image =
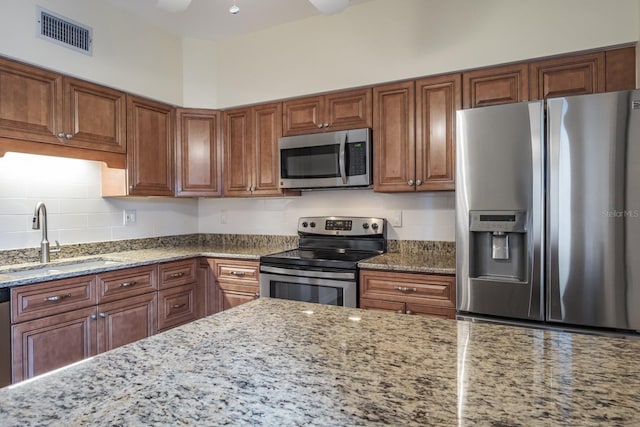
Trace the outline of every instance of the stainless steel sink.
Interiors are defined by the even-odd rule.
[[[4,271],[0,270],[0,275],[9,278],[19,278],[31,276],[52,275],[78,270],[89,270],[98,267],[103,267],[121,264],[123,261],[103,258],[91,258],[91,259],[64,261],[54,263],[50,263],[43,266],[38,265],[34,265],[26,267],[12,269]]]

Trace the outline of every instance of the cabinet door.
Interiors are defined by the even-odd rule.
[[[190,284],[162,290],[158,292],[158,331],[163,331],[196,320],[198,317],[196,302],[196,283]]]
[[[362,89],[335,93],[326,95],[324,103],[325,107],[324,121],[327,126],[323,126],[329,131],[359,128],[367,128],[371,127],[372,121],[372,89]]]
[[[254,293],[249,293],[239,292],[233,291],[223,290],[221,291],[222,301],[222,310],[226,310],[251,301],[259,297]]]
[[[417,80],[416,86],[416,191],[444,190],[455,190],[455,151],[456,111],[461,109],[461,74],[456,74]]]
[[[283,135],[286,136],[302,134],[322,132],[324,129],[324,98],[321,96],[316,96],[288,101],[283,102]]]
[[[609,50],[605,52],[606,91],[608,92],[612,91],[631,90],[636,88],[636,47],[627,47],[625,48],[615,49]]]
[[[405,309],[405,303],[401,302],[390,301],[370,299],[366,298],[360,298],[360,308],[369,310],[373,310],[386,311],[393,312],[399,314],[403,314]]]
[[[58,315],[43,318],[18,324],[12,326],[12,353],[13,383],[21,381],[90,357],[96,354],[96,311],[95,306]]]
[[[0,58],[0,137],[57,144],[64,142],[55,135],[62,131],[62,76],[57,74],[12,61]]]
[[[126,94],[116,90],[75,79],[64,77],[64,132],[67,145],[85,148],[120,153],[126,153]]]
[[[605,91],[605,61],[604,52],[592,54],[569,56],[530,63],[531,99],[544,99],[552,97],[597,93]]]
[[[507,66],[495,67],[467,72],[463,73],[463,106],[465,109],[491,105],[511,103],[529,100],[529,72],[527,64],[516,64]]]
[[[128,95],[127,139],[128,139],[127,159],[129,194],[144,196],[172,196],[174,192],[174,159],[173,150],[174,146],[173,115],[173,109],[167,105]]]
[[[101,353],[139,340],[155,334],[157,330],[157,292],[142,295],[104,304],[98,306],[98,342],[97,352]]]
[[[249,168],[253,165],[252,132],[251,113],[251,109],[232,110],[224,113],[224,154],[225,158],[224,165],[225,172],[224,187],[224,196],[247,196],[251,195],[252,177],[252,172]]]
[[[381,192],[391,192],[414,191],[415,173],[415,133],[414,129],[415,115],[415,92],[414,81],[374,87],[373,92],[374,103],[373,108],[373,157],[374,190]]]
[[[278,139],[281,135],[282,131],[282,103],[274,103],[253,108],[253,119],[254,153],[254,163],[250,169],[253,171],[253,175],[252,194],[256,196],[281,195],[282,191],[279,188],[279,160]]]
[[[220,112],[213,110],[177,109],[176,159],[176,196],[190,197],[195,196],[209,197],[222,195],[222,142],[220,136]]]

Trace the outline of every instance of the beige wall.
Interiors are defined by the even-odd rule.
[[[0,7],[0,54],[60,72],[178,105],[182,105],[182,48],[181,39],[113,7],[106,0],[2,0]],[[36,5],[93,28],[93,56],[88,56],[36,37]]]
[[[349,8],[337,16],[318,16],[210,45],[199,45],[200,55],[186,58],[185,69],[201,67],[200,59],[215,56],[217,87],[207,95],[220,108],[344,88],[402,79],[562,53],[633,42],[639,39],[639,4],[638,0],[416,0],[375,0]],[[185,93],[192,93],[190,86],[198,87],[202,82],[196,79],[185,82]],[[185,98],[185,104],[201,104],[202,91],[197,99]]]

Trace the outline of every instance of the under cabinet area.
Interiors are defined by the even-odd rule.
[[[360,308],[388,311],[392,311],[401,314],[412,314],[432,316],[451,319],[455,318],[456,313],[455,304],[455,277],[451,276],[376,270],[360,270]]]
[[[235,260],[225,259],[210,259],[209,261],[213,274],[217,291],[218,311],[223,311],[236,306],[253,300],[259,297],[259,261],[253,261]]]

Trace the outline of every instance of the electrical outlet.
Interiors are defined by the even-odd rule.
[[[390,216],[388,219],[390,224],[395,227],[402,227],[402,211],[400,210],[394,210],[396,211],[391,211]]]
[[[132,225],[136,223],[136,211],[134,210],[124,210],[123,213],[123,224],[126,225]]]

